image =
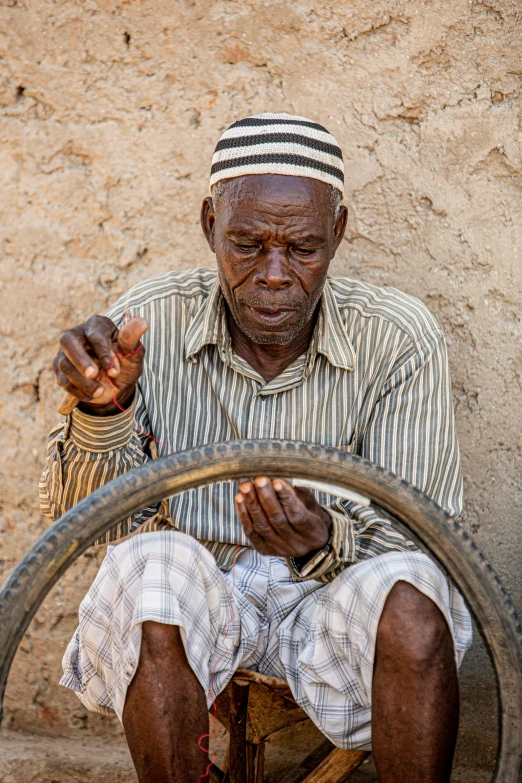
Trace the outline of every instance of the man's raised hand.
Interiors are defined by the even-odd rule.
[[[262,476],[239,485],[239,491],[235,498],[236,509],[244,531],[255,549],[265,555],[301,557],[322,548],[329,541],[332,525],[331,517],[317,502],[311,492],[303,488],[294,488],[282,479],[271,480]]]
[[[61,349],[53,360],[53,367],[58,385],[81,401],[81,408],[93,414],[106,415],[119,411],[114,402],[114,393],[119,405],[124,407],[130,403],[133,397],[136,383],[142,372],[145,350],[139,341],[148,328],[148,322],[142,318],[132,318],[119,330],[108,317],[95,315],[83,323],[62,333],[60,340]]]

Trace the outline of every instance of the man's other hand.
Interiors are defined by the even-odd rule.
[[[119,330],[113,322],[107,317],[95,315],[83,323],[62,333],[60,340],[61,349],[53,360],[53,367],[58,385],[81,401],[81,409],[96,415],[109,415],[119,410],[114,401],[114,394],[120,406],[125,407],[133,400],[136,383],[142,372],[145,350],[139,341],[148,328],[148,322],[142,318],[132,318]]]
[[[244,531],[254,548],[263,555],[269,555],[299,558],[322,548],[330,539],[332,524],[331,516],[319,505],[310,491],[302,488],[294,488],[282,479],[271,480],[262,476],[239,485],[239,491],[235,498],[236,509]]]

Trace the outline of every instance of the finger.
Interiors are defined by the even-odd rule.
[[[302,513],[306,511],[303,504],[298,497],[294,488],[282,479],[273,479],[273,486],[279,502],[290,524],[293,526],[299,525],[307,514]]]
[[[279,535],[283,536],[291,531],[286,515],[280,503],[271,481],[268,477],[261,476],[254,479],[254,483],[256,490],[259,502],[269,522]]]
[[[142,337],[148,329],[148,323],[146,319],[139,317],[131,319],[124,324],[121,329],[119,334],[118,341],[119,349],[126,358],[131,358],[131,356],[139,347],[140,341]]]
[[[83,402],[91,402],[92,398],[86,395],[72,383],[69,380],[64,374],[57,370],[56,375],[56,381],[58,385],[67,392],[75,397],[79,400]]]
[[[120,365],[115,352],[118,348],[117,337],[118,333],[115,327],[112,334],[102,331],[98,328],[88,328],[86,331],[86,337],[89,343],[90,348],[98,363],[105,372],[113,378],[120,371]],[[117,369],[117,373],[113,371]]]
[[[269,554],[268,546],[261,535],[254,529],[253,524],[245,504],[244,496],[240,493],[238,493],[235,498],[236,509],[244,532],[252,545],[256,550],[262,554]]]
[[[288,506],[294,506],[299,501],[295,489],[283,479],[275,478],[272,482],[274,490],[283,509]]]
[[[56,374],[60,374],[64,378],[83,395],[89,399],[96,398],[102,395],[104,390],[102,385],[96,381],[87,379],[74,366],[63,352],[60,352],[55,358],[53,362],[53,368]]]
[[[79,371],[85,378],[92,379],[97,377],[101,370],[94,360],[87,351],[88,344],[84,333],[81,328],[66,330],[59,338],[60,347],[70,361]]]
[[[267,519],[259,502],[256,489],[252,482],[247,482],[239,484],[239,493],[243,496],[243,501],[253,522],[256,522],[267,525]]]
[[[235,505],[238,516],[243,529],[248,538],[254,530],[251,518],[246,507],[245,502],[244,496],[239,492],[235,497]]]
[[[269,523],[265,514],[259,502],[255,486],[250,482],[239,484],[239,492],[243,495],[245,505],[251,519],[254,530],[263,536],[263,538],[268,538],[272,535],[273,536],[275,532]]]

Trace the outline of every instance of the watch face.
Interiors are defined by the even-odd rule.
[[[297,568],[297,572],[303,577],[308,575],[326,558],[329,553],[330,548],[330,544],[327,544],[323,549],[319,551],[307,562],[301,568]],[[296,565],[293,559],[294,566]]]

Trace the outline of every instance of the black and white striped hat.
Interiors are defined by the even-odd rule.
[[[306,118],[287,114],[264,113],[237,121],[224,132],[217,145],[213,156],[210,181],[210,189],[220,180],[251,174],[278,174],[309,177],[326,182],[344,192],[344,169],[342,152],[335,138],[322,126]]]

